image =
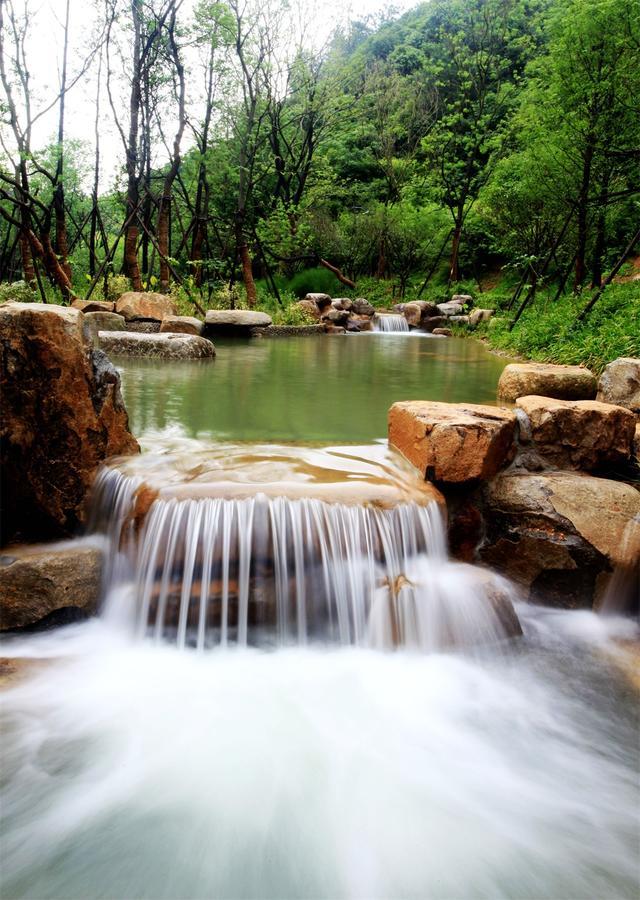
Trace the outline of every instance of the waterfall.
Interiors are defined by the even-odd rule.
[[[478,569],[448,562],[444,526],[438,504],[401,503],[391,508],[269,496],[257,490],[254,496],[231,500],[223,497],[159,497],[153,501],[141,521],[134,506],[141,478],[105,468],[98,479],[94,499],[96,522],[109,523],[106,531],[111,540],[110,582],[106,605],[116,605],[138,637],[173,642],[183,647],[303,645],[311,641],[390,648],[400,645],[429,650],[453,645],[483,643],[520,631],[502,580],[478,578]],[[123,509],[130,502],[129,515]]]
[[[409,327],[407,321],[403,315],[397,314],[376,314],[374,321],[374,330],[378,332],[392,332],[396,333],[403,332],[409,332]]]

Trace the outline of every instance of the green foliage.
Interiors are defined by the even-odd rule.
[[[336,276],[325,268],[319,267],[318,268],[306,269],[296,274],[286,282],[286,290],[290,292],[298,298],[302,298],[308,293],[326,293],[333,296],[337,296],[336,290],[342,292],[346,290],[340,283]]]
[[[568,364],[585,364],[598,374],[609,361],[621,356],[640,357],[640,330],[637,325],[640,302],[640,286],[636,283],[610,285],[585,322],[577,323],[575,319],[589,298],[566,295],[552,303],[553,291],[538,297],[534,305],[527,309],[513,330],[509,331],[510,318],[506,314],[495,321],[491,320],[480,327],[479,334],[485,337],[491,346],[529,359]]]
[[[38,302],[40,298],[36,294],[25,281],[18,281],[17,282],[0,284],[0,303],[11,301],[22,303],[27,303]]]

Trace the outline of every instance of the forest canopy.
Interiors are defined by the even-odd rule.
[[[503,285],[502,305],[518,320],[540,291],[578,297],[602,286],[608,273],[620,271],[637,245],[640,211],[640,5],[622,0],[430,0],[400,16],[382,15],[340,27],[319,47],[310,13],[283,0],[198,0],[104,0],[93,7],[81,46],[71,45],[72,0],[61,9],[59,67],[47,92],[32,79],[35,19],[29,1],[3,0],[0,4],[0,281],[18,283],[44,300],[107,296],[127,288],[171,292],[197,311],[221,303],[288,307],[294,297],[326,285],[367,294],[373,301],[389,303],[462,284],[476,291]],[[86,140],[70,140],[65,132],[81,85],[95,93],[94,121],[86,123]],[[119,159],[115,179],[104,163],[104,128],[114,133]],[[56,121],[55,133],[45,143],[34,140],[43,116]]]

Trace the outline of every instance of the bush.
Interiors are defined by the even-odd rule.
[[[25,281],[16,281],[18,282],[0,284],[0,302],[4,302],[11,301],[23,303],[29,303],[38,302],[39,298],[36,294]]]
[[[330,271],[321,267],[301,271],[292,277],[285,285],[285,290],[293,294],[298,298],[302,298],[308,293],[326,293],[332,296],[344,295],[347,290]]]

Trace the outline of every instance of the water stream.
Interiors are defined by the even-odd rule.
[[[396,333],[409,332],[409,327],[406,319],[404,315],[396,314],[379,314],[374,317],[373,327],[375,331],[383,333]]]
[[[108,551],[101,617],[49,632],[4,638],[2,653],[26,669],[2,692],[1,897],[82,900],[97,898],[360,898],[635,899],[639,888],[638,695],[624,671],[626,642],[638,640],[637,624],[626,619],[528,607],[503,580],[447,559],[442,518],[436,496],[382,442],[386,407],[395,399],[466,392],[466,399],[492,403],[500,362],[478,351],[465,370],[460,342],[365,336],[222,346],[210,366],[122,364],[126,401],[145,452],[139,458],[119,461],[102,471],[93,495],[91,529]],[[253,444],[265,421],[272,424],[261,440],[299,443]]]

